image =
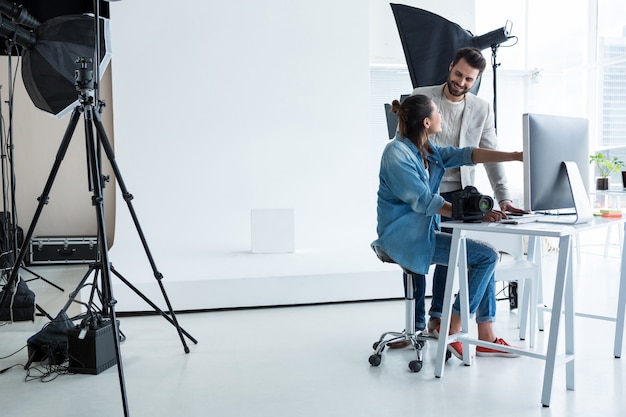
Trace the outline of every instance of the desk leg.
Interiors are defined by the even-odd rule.
[[[458,271],[459,255],[461,243],[461,230],[456,227],[453,231],[446,283],[445,287],[444,298],[437,352],[435,368],[435,377],[440,378],[443,374],[447,349],[452,306],[453,302],[453,290],[455,281],[458,275]]]
[[[569,235],[560,237],[559,244],[559,253],[553,300],[550,329],[547,350],[541,403],[545,407],[549,407],[556,363],[557,344],[559,335],[559,328],[564,295],[567,278],[571,246],[570,241],[571,237]]]
[[[520,320],[520,329],[519,336],[520,340],[525,340],[527,330],[529,327],[529,347],[534,348],[537,326],[537,315],[539,299],[538,295],[541,288],[542,273],[541,266],[541,256],[540,249],[541,245],[539,236],[529,236],[527,260],[538,266],[538,276],[535,282],[531,285],[524,285],[523,302],[518,308],[519,315],[526,310],[530,314],[523,314]],[[540,326],[543,328],[543,324]]]
[[[572,243],[570,239],[569,247],[568,251],[570,254],[568,261],[567,276],[565,286],[565,297],[564,301],[565,307],[564,315],[565,319],[565,352],[567,360],[566,367],[566,388],[569,390],[575,390],[575,358],[574,353],[575,347],[574,326],[575,310],[574,299],[573,264]]]
[[[467,249],[465,237],[462,237],[460,241],[459,250],[458,274],[459,280],[459,290],[458,295],[460,303],[461,325],[461,333],[469,336],[469,293],[467,257]],[[470,345],[464,341],[462,342],[463,350],[463,361],[466,366],[471,365]]]
[[[620,358],[622,350],[624,331],[624,325],[626,306],[626,244],[622,244],[621,250],[620,273],[620,279],[616,320],[616,329],[614,347],[614,354],[615,358]],[[626,223],[624,223],[624,228],[626,232]]]
[[[542,250],[542,246],[541,237],[537,236],[535,239],[535,261],[538,265],[540,269],[539,274],[539,279],[537,285],[537,306],[542,306],[537,312],[537,328],[539,331],[543,331],[545,327],[544,318],[544,312],[543,307],[545,307],[544,303],[543,294],[543,280],[542,257],[543,255]]]

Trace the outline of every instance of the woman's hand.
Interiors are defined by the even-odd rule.
[[[482,220],[484,222],[496,222],[508,218],[504,212],[505,211],[496,210],[492,210],[492,211],[485,213]]]

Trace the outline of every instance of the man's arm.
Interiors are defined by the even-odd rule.
[[[487,163],[484,165],[486,173],[498,204],[503,212],[520,213],[528,213],[525,211],[513,206],[507,184],[505,168],[501,162],[495,163]],[[490,104],[487,104],[487,116],[484,123],[479,146],[481,148],[496,150],[498,149],[498,141],[496,133],[494,114]]]

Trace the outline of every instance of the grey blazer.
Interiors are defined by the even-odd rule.
[[[438,134],[431,136],[431,140],[439,146],[445,146],[452,145],[460,147],[470,146],[496,150],[498,149],[494,119],[494,115],[490,103],[470,93],[465,96],[466,103],[463,115],[458,144],[443,143]],[[484,164],[496,201],[510,200],[510,194],[507,184],[506,174],[502,163],[495,163],[491,164]],[[413,90],[412,95],[421,94],[431,97],[439,108],[443,97],[444,84],[436,86],[420,87]],[[475,166],[462,166],[461,174],[462,187],[475,184]]]

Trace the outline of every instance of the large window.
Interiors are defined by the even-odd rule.
[[[616,156],[626,162],[626,5],[623,1],[615,0],[598,0],[597,7],[598,14],[597,23],[598,32],[597,43],[597,132],[596,149],[612,157]],[[613,174],[611,181],[614,187],[622,187],[620,174]]]

